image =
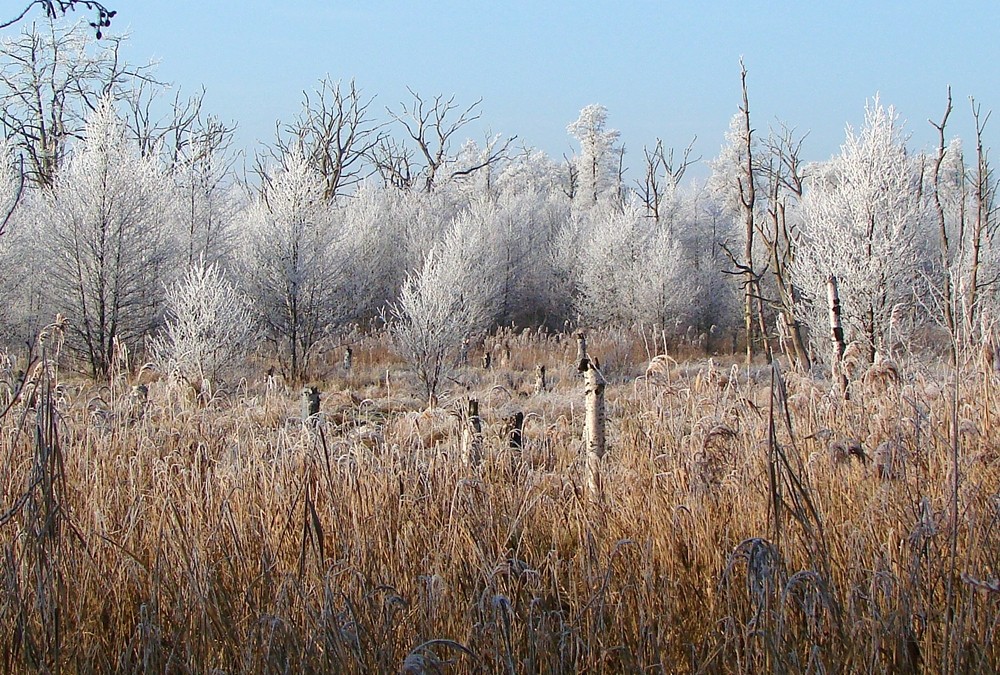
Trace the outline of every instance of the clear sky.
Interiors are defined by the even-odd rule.
[[[927,121],[943,114],[947,86],[951,84],[956,107],[951,132],[972,145],[968,97],[973,94],[985,109],[1000,108],[1000,2],[901,0],[739,0],[617,0],[449,1],[327,0],[212,0],[109,0],[105,4],[119,11],[111,30],[131,34],[126,54],[133,63],[157,58],[159,77],[193,93],[204,84],[208,111],[239,123],[238,144],[249,149],[272,137],[275,121],[292,119],[306,91],[325,75],[345,81],[354,78],[379,113],[407,98],[407,86],[426,96],[454,94],[460,104],[482,99],[483,122],[468,135],[479,140],[486,130],[512,135],[557,157],[573,151],[566,127],[586,104],[601,103],[609,109],[609,126],[618,129],[629,152],[626,163],[634,169],[641,163],[641,149],[661,137],[668,146],[683,147],[697,134],[696,153],[708,159],[717,154],[730,119],[740,104],[739,60],[742,55],[749,72],[751,115],[758,131],[779,119],[809,134],[805,144],[807,159],[824,159],[839,151],[846,124],[860,124],[866,100],[877,92],[906,119],[914,150],[932,146],[935,133]],[[993,121],[986,141],[1000,141],[1000,121]]]

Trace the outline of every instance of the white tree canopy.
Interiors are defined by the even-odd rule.
[[[344,258],[342,254],[342,231],[334,211],[324,197],[324,181],[310,166],[300,147],[295,147],[283,159],[283,163],[268,175],[256,199],[248,210],[242,245],[245,282],[259,320],[269,336],[278,346],[285,367],[292,378],[305,376],[311,349],[331,325],[338,325],[345,313],[343,306],[352,300],[344,295]]]
[[[831,275],[838,279],[847,340],[860,342],[872,359],[877,352],[890,353],[894,342],[906,335],[906,311],[912,311],[925,242],[926,210],[919,191],[920,165],[907,151],[903,127],[894,108],[883,106],[877,97],[866,106],[864,127],[857,131],[849,128],[843,149],[822,172],[810,179],[803,201],[803,235],[795,277],[811,310],[808,314],[813,336],[825,336],[825,283]]]
[[[78,145],[66,167],[55,176],[54,187],[39,200],[35,221],[35,241],[42,250],[49,281],[42,288],[51,311],[63,313],[70,322],[69,345],[86,359],[95,375],[107,374],[119,342],[130,349],[138,349],[145,335],[156,325],[161,310],[162,288],[172,243],[167,239],[162,219],[166,209],[166,179],[154,159],[142,157],[109,99],[103,99],[87,122],[86,139]]]
[[[580,143],[580,154],[573,159],[577,177],[576,202],[586,207],[595,204],[603,198],[616,198],[620,189],[618,166],[620,151],[617,145],[620,135],[617,130],[606,128],[608,111],[603,105],[591,104],[582,109],[577,120],[567,126],[567,132]]]

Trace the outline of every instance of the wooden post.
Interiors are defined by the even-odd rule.
[[[478,467],[481,461],[482,447],[482,425],[479,413],[479,405],[477,399],[469,399],[467,413],[462,438],[462,462],[468,466]]]
[[[544,365],[540,364],[536,366],[535,395],[540,394],[546,391],[547,388],[546,383],[546,370]]]
[[[511,474],[514,475],[517,471],[523,447],[523,432],[524,412],[518,411],[504,419],[504,431],[508,441],[508,450],[510,454],[510,464]]]
[[[302,393],[301,410],[302,422],[308,424],[315,423],[316,417],[320,411],[320,394],[317,387],[310,385],[303,388]]]
[[[841,306],[839,298],[837,278],[831,274],[827,281],[828,300],[832,347],[831,368],[831,376],[840,388],[841,394],[845,400],[849,398],[847,374],[843,367],[842,361],[846,348],[841,317]]]
[[[520,410],[505,418],[505,429],[509,444],[509,449],[520,452],[523,448],[523,430],[524,414]]]
[[[606,423],[605,396],[606,381],[600,371],[594,364],[587,360],[585,374],[585,399],[586,419],[585,423],[586,461],[586,473],[588,492],[592,498],[597,498],[601,493],[600,465],[606,449],[606,441],[605,428]]]

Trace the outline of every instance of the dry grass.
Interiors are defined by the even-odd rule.
[[[329,393],[317,424],[301,424],[297,391],[262,381],[198,402],[170,382],[150,381],[144,399],[124,374],[106,388],[62,382],[54,368],[45,369],[2,419],[0,621],[4,671],[157,672],[906,672],[911,670],[993,672],[999,668],[1000,468],[994,420],[999,383],[971,371],[954,397],[954,382],[909,363],[859,381],[850,402],[829,396],[829,383],[799,374],[772,382],[770,369],[709,362],[659,362],[650,378],[642,340],[591,335],[589,351],[608,367],[609,445],[599,499],[583,496],[582,397],[572,336],[504,334],[485,345],[494,351],[494,369],[462,368],[436,410],[421,412],[417,385],[376,336],[357,344],[351,373],[330,369],[320,388]],[[476,469],[461,464],[458,409],[467,397],[478,398],[484,425],[484,463]],[[512,409],[526,413],[523,451],[511,450],[500,429]],[[534,395],[534,367],[546,365],[549,390]],[[849,438],[863,449],[841,458],[832,447]]]

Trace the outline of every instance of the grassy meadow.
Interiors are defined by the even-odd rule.
[[[600,492],[586,489],[583,432],[584,391],[573,336],[507,332],[491,338],[448,378],[435,408],[427,408],[420,384],[379,334],[356,342],[349,372],[337,348],[317,360],[322,413],[303,423],[299,385],[264,375],[197,397],[188,386],[123,363],[108,385],[96,385],[68,371],[51,352],[31,369],[22,388],[10,362],[0,389],[0,545],[0,670],[5,672],[348,673],[996,672],[1000,667],[1000,433],[1000,379],[970,356],[958,368],[919,359],[854,367],[850,401],[841,400],[828,380],[723,356],[649,360],[660,350],[640,334],[591,333],[587,339],[607,378],[608,450],[600,465]],[[483,423],[482,462],[474,466],[461,461],[462,410],[468,398],[478,399]],[[511,449],[503,421],[516,411],[525,413],[522,449]],[[537,365],[546,365],[547,388],[535,391]],[[483,348],[493,356],[491,369],[481,368]]]

